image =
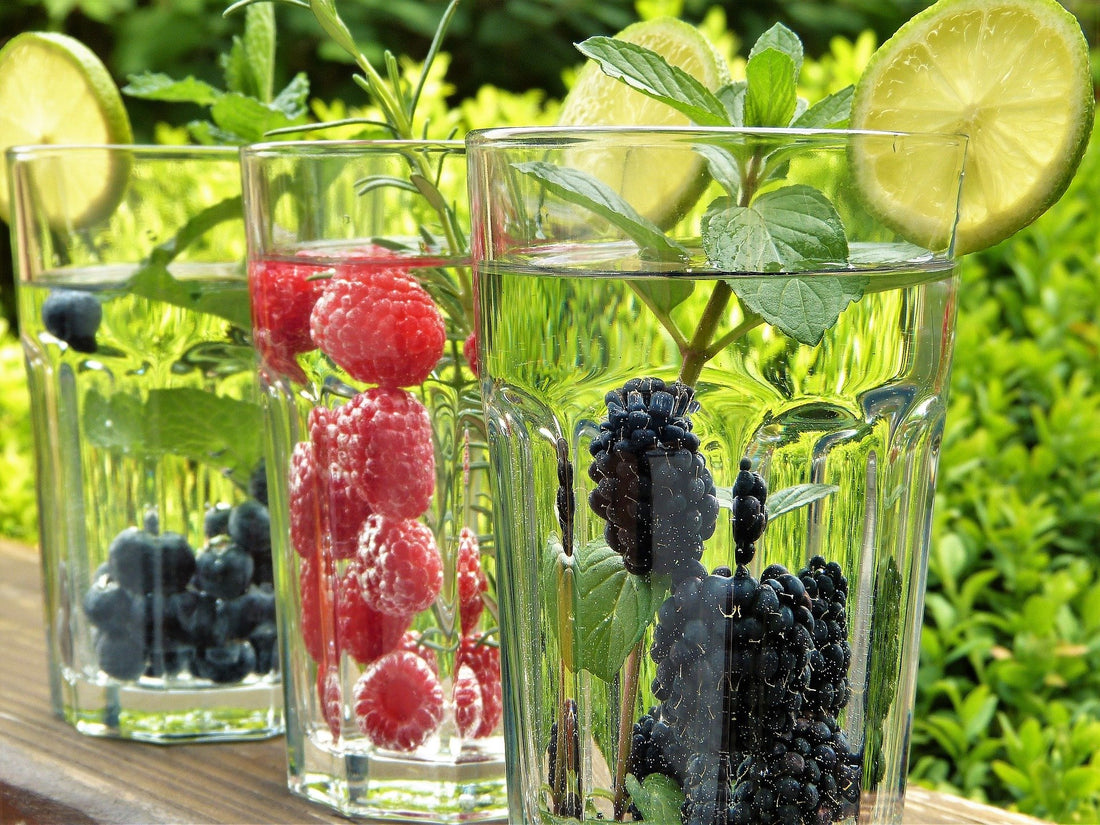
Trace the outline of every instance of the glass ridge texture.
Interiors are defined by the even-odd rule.
[[[692,825],[901,823],[934,490],[953,344],[957,282],[950,246],[956,214],[928,212],[925,237],[940,239],[933,249],[896,235],[886,217],[869,213],[861,159],[898,151],[931,178],[921,183],[949,194],[959,190],[965,139],[951,136],[735,129],[562,129],[474,131],[467,139],[481,386],[486,411],[496,531],[512,823],[636,820]]]
[[[288,785],[294,793],[353,817],[439,823],[502,820],[506,814],[498,622],[484,423],[470,346],[473,318],[464,150],[461,143],[311,141],[257,145],[243,150],[251,296],[268,422],[267,453],[287,707]]]
[[[262,418],[250,337],[239,166],[235,149],[130,146],[64,147],[17,147],[8,153],[13,199],[12,227],[20,333],[25,353],[33,425],[50,678],[55,711],[82,733],[160,743],[265,738],[283,731],[261,433]],[[102,183],[102,192],[89,204],[88,190]]]

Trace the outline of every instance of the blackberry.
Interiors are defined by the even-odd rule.
[[[700,441],[692,431],[690,414],[699,408],[692,389],[678,382],[670,384],[656,378],[631,379],[621,388],[606,394],[607,416],[589,447],[593,459],[588,474],[596,486],[589,498],[589,505],[598,516],[606,521],[605,536],[610,546],[623,556],[627,570],[639,575],[651,572],[671,574],[702,555],[703,542],[714,533],[718,510],[714,481],[699,450]]]
[[[97,351],[96,334],[102,318],[102,308],[99,302],[92,294],[76,290],[62,289],[53,289],[42,305],[42,321],[47,331],[77,351],[85,353],[93,353]]]
[[[631,746],[627,772],[633,775],[640,782],[651,774],[658,773],[674,777],[676,773],[664,750],[671,730],[666,722],[662,719],[660,706],[656,706],[647,713],[642,715],[633,725]]]
[[[767,748],[747,756],[736,769],[726,819],[726,825],[824,825],[854,816],[858,811],[860,788],[860,762],[832,717],[822,716],[815,719],[799,718],[789,736],[773,740]]]
[[[555,720],[551,726],[549,742],[547,747],[548,765],[548,783],[555,797],[559,802],[558,808],[567,807],[566,797],[578,798],[566,786],[568,771],[578,772],[580,765],[580,745],[576,701],[568,698],[564,704],[563,717],[565,721],[565,730],[564,735],[559,726],[562,719]],[[560,766],[564,772],[559,774],[558,746],[563,735],[571,738],[571,747],[569,752],[563,755]],[[567,816],[575,815],[559,810],[559,814]]]
[[[731,518],[737,565],[748,565],[755,554],[755,543],[762,535],[768,520],[765,504],[767,496],[767,486],[760,475],[751,471],[751,461],[745,457],[740,463],[738,475],[732,488],[732,499]]]
[[[838,564],[826,561],[822,556],[814,556],[798,575],[811,599],[815,622],[814,633],[815,650],[811,654],[811,675],[807,698],[808,712],[819,711],[835,717],[848,703],[851,693],[848,672],[851,658],[846,611],[848,592],[848,584]]]

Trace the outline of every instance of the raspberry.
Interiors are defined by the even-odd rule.
[[[363,566],[363,584],[366,595],[380,611],[396,616],[411,616],[429,607],[438,595],[442,586],[442,559],[430,528],[417,521],[373,515],[367,519],[360,537],[359,558]]]
[[[376,388],[358,394],[337,411],[335,461],[339,470],[347,475],[348,483],[367,504],[372,512],[395,518],[415,518],[427,511],[435,485],[435,465],[431,423],[427,410],[419,400],[403,390]]]
[[[291,454],[288,481],[289,533],[292,545],[297,553],[304,558],[316,555],[319,536],[319,472],[314,455],[313,443],[308,442],[298,442],[294,447]]]
[[[393,616],[382,613],[372,607],[362,590],[360,565],[353,563],[343,573],[338,583],[336,611],[337,637],[339,648],[361,664],[368,664],[401,646],[405,632],[410,624],[410,616]]]
[[[313,341],[352,377],[358,380],[387,387],[407,387],[423,383],[442,355],[447,336],[443,320],[431,296],[402,267],[352,262],[340,266],[314,307],[310,321]]]
[[[478,361],[479,353],[477,331],[470,333],[463,345],[463,353],[469,368],[475,377],[479,377],[479,366]]]
[[[425,743],[442,722],[444,700],[442,687],[436,675],[422,658],[407,651],[395,651],[374,662],[359,678],[354,687],[354,707],[358,728],[379,748],[405,752],[413,751]]]
[[[335,462],[339,432],[340,410],[316,406],[310,412],[309,421],[313,458],[316,466],[314,500],[321,528],[320,535],[335,559],[351,558],[357,552],[359,532],[371,509],[352,487],[352,479]]]
[[[454,713],[456,726],[461,736],[471,739],[480,728],[483,716],[484,704],[480,685],[473,671],[469,666],[464,664],[458,668],[454,682],[453,695]]]
[[[434,649],[424,644],[422,634],[412,630],[408,630],[404,634],[397,646],[397,649],[404,650],[414,653],[424,659],[434,672],[438,675],[439,669],[437,657]]]
[[[342,692],[338,668],[334,665],[327,668],[318,668],[317,679],[317,689],[320,709],[331,733],[334,741],[340,738],[342,718]]]
[[[481,567],[480,551],[477,536],[470,528],[464,527],[460,533],[456,565],[457,569],[457,586],[459,602],[459,612],[462,631],[464,635],[469,634],[477,625],[483,611],[484,605],[481,594],[488,590],[488,582]]]
[[[496,646],[478,643],[478,638],[471,635],[462,638],[455,660],[456,670],[466,665],[473,671],[481,690],[483,706],[481,723],[478,728],[469,734],[469,738],[483,738],[490,735],[501,721],[503,710],[503,701],[501,683],[500,651]]]
[[[330,659],[335,658],[334,643],[334,634],[330,631],[326,633],[326,617],[331,614],[331,560],[308,557],[301,559],[299,571],[300,615],[300,630],[306,650],[314,661],[321,661],[328,647]]]
[[[296,360],[296,355],[313,350],[315,346],[310,335],[310,315],[324,288],[325,279],[309,280],[322,271],[322,267],[284,260],[269,260],[252,262],[249,268],[250,287],[253,298],[253,330],[254,344],[268,367],[294,380],[305,381],[305,376]]]

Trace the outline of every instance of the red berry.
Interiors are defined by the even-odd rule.
[[[428,509],[435,484],[435,464],[431,422],[426,408],[417,398],[404,390],[374,388],[358,394],[337,410],[335,460],[338,470],[345,473],[350,487],[360,495],[373,513],[400,518],[417,518]]]
[[[463,347],[464,356],[471,371],[475,377],[479,377],[479,369],[478,358],[479,354],[477,333],[473,330],[469,335],[465,341]]]
[[[368,598],[380,611],[400,616],[410,616],[428,608],[439,594],[442,586],[442,559],[431,530],[418,521],[373,515],[367,519],[360,537],[359,560],[363,567],[363,585]]]
[[[465,738],[474,738],[475,733],[479,730],[482,722],[484,706],[481,688],[473,671],[468,665],[461,665],[458,669],[454,680],[453,695],[454,713],[456,725],[461,736]]]
[[[310,317],[315,304],[323,292],[325,279],[309,280],[324,268],[323,267],[286,260],[253,261],[249,267],[250,288],[253,301],[253,329],[254,343],[266,365],[275,371],[298,381],[305,381],[305,376],[296,360],[296,355],[316,349],[310,333]]]
[[[354,379],[389,387],[407,387],[423,383],[442,355],[446,337],[443,319],[431,296],[400,266],[350,262],[338,267],[336,275],[328,282],[313,309],[310,325],[314,342]]]
[[[439,726],[443,717],[444,700],[442,687],[436,675],[422,658],[407,651],[396,651],[386,655],[369,666],[359,678],[354,687],[354,708],[358,727],[376,747],[403,752],[414,751],[426,742]]]
[[[342,692],[338,668],[334,665],[327,668],[318,668],[317,679],[318,698],[321,712],[328,726],[334,741],[339,740],[341,732],[342,714]]]
[[[337,635],[339,648],[361,664],[368,664],[401,646],[410,621],[410,616],[394,616],[382,613],[372,607],[363,592],[361,581],[361,567],[355,562],[345,569],[338,583],[336,611]]]
[[[291,453],[288,483],[289,532],[292,545],[298,554],[304,557],[316,555],[319,539],[320,508],[318,469],[314,456],[313,444],[309,442],[298,442]]]
[[[463,636],[469,634],[477,625],[484,608],[482,593],[488,590],[488,581],[482,569],[478,539],[475,533],[467,526],[460,531],[456,564],[457,572],[458,607]]]
[[[411,630],[405,632],[396,649],[405,650],[414,653],[424,659],[435,673],[438,675],[439,669],[437,657],[434,649],[424,644],[421,633]]]
[[[329,661],[335,660],[335,633],[332,623],[332,570],[331,561],[321,556],[301,558],[299,570],[299,616],[300,630],[306,650],[314,661],[322,661],[327,651]]]
[[[335,461],[340,410],[316,406],[310,412],[308,424],[311,438],[313,460],[316,466],[314,497],[318,523],[323,526],[321,536],[323,544],[336,559],[352,558],[357,550],[359,533],[366,518],[371,512],[370,508],[353,489],[351,479]],[[290,490],[292,526],[295,506],[294,493]]]
[[[483,643],[478,644],[479,638],[472,636],[463,636],[455,660],[456,668],[466,665],[474,672],[481,690],[483,706],[481,723],[477,729],[469,734],[469,738],[483,738],[489,736],[501,721],[503,710],[501,679],[500,652],[498,647]]]

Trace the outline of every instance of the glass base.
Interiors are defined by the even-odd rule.
[[[139,741],[158,744],[253,740],[270,738],[284,733],[281,687],[277,679],[263,677],[228,686],[212,686],[198,683],[193,687],[151,679],[127,684],[91,679],[83,675],[62,672],[62,717],[82,734]]]
[[[396,758],[369,751],[353,752],[346,746],[336,753],[327,742],[307,740],[302,744],[299,765],[292,759],[289,775],[289,788],[294,794],[331,808],[344,816],[414,823],[476,823],[503,822],[507,820],[507,789],[504,774],[503,739],[495,738],[479,746],[468,761]]]

